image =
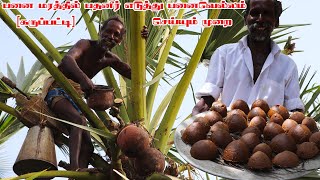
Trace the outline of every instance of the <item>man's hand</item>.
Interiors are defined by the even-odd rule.
[[[147,28],[147,26],[144,26],[141,32],[142,39],[143,38],[147,40],[149,32]]]
[[[193,116],[206,111],[209,110],[210,107],[206,104],[204,99],[202,97],[199,102],[195,105],[192,111],[192,116]]]
[[[80,83],[81,89],[85,94],[87,96],[92,93],[93,89],[94,89],[94,85],[92,81],[88,77],[86,78]]]
[[[202,97],[201,97],[200,101],[195,105],[192,111],[192,114],[193,116],[203,112],[207,111],[211,108],[212,104],[215,100],[212,96],[204,96]]]

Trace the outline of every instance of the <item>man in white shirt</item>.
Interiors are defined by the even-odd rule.
[[[281,2],[274,0],[249,0],[244,18],[246,24],[248,28],[249,34],[243,38],[237,43],[224,45],[218,48],[214,53],[211,58],[207,76],[204,86],[195,94],[200,100],[193,109],[192,114],[194,115],[209,110],[212,103],[220,97],[222,102],[228,106],[238,99],[244,100],[250,105],[257,99],[265,99],[270,106],[278,104],[284,105],[289,110],[293,111],[297,110],[304,111],[304,106],[299,96],[300,87],[299,87],[297,66],[292,59],[282,53],[278,45],[270,39],[271,34],[274,28],[279,26],[279,18],[282,12]]]

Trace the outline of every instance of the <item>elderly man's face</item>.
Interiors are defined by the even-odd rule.
[[[276,23],[276,20],[274,8],[274,4],[273,0],[251,0],[250,3],[250,9],[248,14],[245,20],[246,25],[248,26],[249,34],[250,38],[255,41],[261,42],[269,39],[274,28]]]
[[[120,44],[123,38],[123,25],[119,22],[115,20],[110,20],[104,29],[101,30],[100,35],[100,46],[105,49],[111,49],[118,44]]]

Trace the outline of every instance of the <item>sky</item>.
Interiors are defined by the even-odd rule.
[[[294,53],[291,57],[296,63],[300,73],[305,65],[311,66],[311,72],[320,70],[320,62],[318,54],[320,38],[318,34],[320,27],[320,22],[316,13],[320,5],[320,1],[316,0],[300,1],[302,0],[282,0],[283,8],[287,8],[280,18],[280,24],[311,24],[311,25],[298,28],[295,28],[295,32],[291,34],[294,38],[296,37],[300,39],[294,41],[296,44],[296,50],[303,50],[303,53]],[[7,63],[11,66],[16,74],[18,70],[20,61],[23,56],[26,69],[26,72],[28,72],[36,58],[32,54],[10,29],[0,19],[0,70],[5,74],[7,73],[6,68]],[[53,44],[55,46],[61,46],[68,42],[68,43],[73,44],[81,38],[90,38],[88,33],[85,29],[84,23],[80,22],[68,36],[69,29],[62,27],[42,27],[38,28]],[[26,127],[15,135],[4,144],[5,148],[0,149],[1,154],[6,153],[8,160],[8,164],[13,164],[17,156],[27,131]],[[175,126],[179,124],[191,111],[194,104],[191,89],[187,93],[179,112]],[[208,70],[204,65],[200,64],[192,80],[193,86],[195,90],[199,90],[204,81]],[[192,53],[197,41],[197,37],[191,37],[181,36],[176,40],[190,53]],[[43,10],[37,10],[20,10],[27,18],[40,18],[38,17],[51,18],[52,12],[47,12]],[[159,100],[155,102],[155,106],[159,105],[161,100],[168,91],[170,87],[163,83],[159,88],[157,96]],[[72,15],[65,12],[58,12],[57,16],[68,19]],[[57,153],[58,161],[65,158],[58,148],[56,149]],[[94,77],[94,83],[104,82],[101,76]],[[15,176],[12,171],[8,171],[5,175],[5,177]],[[320,78],[320,74],[317,74],[314,82],[318,83]],[[78,17],[80,17],[78,12],[72,12]],[[198,25],[195,29],[199,30],[202,26]],[[43,2],[45,1],[36,0],[35,2]],[[11,1],[15,3],[20,1]],[[280,45],[281,49],[284,44]],[[13,102],[9,105],[13,106]]]

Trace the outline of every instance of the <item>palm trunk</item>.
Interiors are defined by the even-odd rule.
[[[130,62],[132,70],[131,92],[130,92],[133,111],[134,112],[132,121],[143,121],[146,116],[146,94],[145,87],[142,86],[145,84],[146,75],[145,70],[146,65],[145,58],[145,40],[141,36],[141,31],[145,23],[145,12],[139,12],[131,11],[132,16],[131,20],[130,33],[131,40],[130,47]]]

